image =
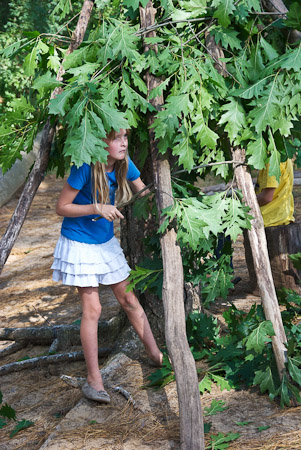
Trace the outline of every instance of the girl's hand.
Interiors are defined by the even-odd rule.
[[[115,206],[111,205],[102,205],[98,204],[99,208],[99,211],[98,209],[96,213],[97,215],[100,211],[101,216],[111,222],[116,219],[121,218],[119,219],[123,219],[124,217],[121,213]]]

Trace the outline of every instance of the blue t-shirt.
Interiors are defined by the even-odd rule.
[[[92,244],[104,243],[110,240],[114,234],[114,224],[103,217],[95,222],[91,220],[99,215],[90,215],[75,218],[71,217],[65,217],[62,224],[61,234],[71,240]],[[79,192],[72,203],[84,205],[93,203],[93,192],[91,170],[91,166],[84,163],[80,168],[72,166],[70,174],[67,180],[68,184],[73,188],[79,190]],[[115,170],[107,174],[109,186],[109,191],[110,203],[114,205],[115,199],[115,192],[118,186],[116,179]],[[127,175],[127,180],[133,181],[140,177],[140,172],[129,157],[129,165]]]

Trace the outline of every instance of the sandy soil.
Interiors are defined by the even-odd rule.
[[[0,430],[1,449],[6,450],[24,449],[28,450],[49,449],[90,449],[94,448],[113,449],[179,449],[179,430],[176,386],[174,382],[159,391],[141,390],[141,386],[145,384],[151,369],[144,364],[143,360],[127,360],[110,382],[120,384],[130,391],[140,407],[136,410],[119,395],[111,392],[113,401],[109,408],[87,404],[81,397],[81,391],[65,384],[60,378],[61,374],[81,377],[85,376],[84,362],[65,363],[18,372],[2,376],[0,384],[4,400],[16,410],[18,419],[34,420],[34,426],[20,432],[15,438],[9,439],[10,425]],[[51,282],[51,267],[53,250],[60,231],[60,220],[54,212],[56,199],[64,183],[49,174],[40,187],[18,239],[7,262],[0,279],[1,294],[0,299],[0,327],[22,327],[72,323],[80,318],[80,307],[76,290]],[[224,401],[227,409],[209,418],[212,423],[212,433],[240,432],[241,437],[229,445],[229,449],[301,450],[300,407],[281,409],[275,402],[271,403],[267,397],[260,395],[257,389],[245,391],[224,391],[214,388],[211,393],[202,395],[202,407],[209,407],[213,399]],[[242,239],[240,237],[235,244],[234,261],[235,275],[243,278],[227,301],[221,300],[212,307],[212,313],[219,316],[231,300],[239,307],[247,310],[254,301],[259,302],[259,298],[248,292],[248,276],[244,258]],[[119,307],[108,288],[101,288],[103,308],[103,318],[108,319],[118,314]],[[29,346],[12,355],[2,359],[1,365],[16,361],[21,358],[41,355],[48,351],[48,347],[38,346]],[[18,199],[18,195],[1,209],[0,232],[4,232]],[[296,217],[301,217],[301,187],[295,187]],[[47,441],[48,435],[54,436],[58,441]],[[236,422],[249,422],[247,426],[238,426]],[[0,342],[0,348],[7,346],[9,342]],[[270,427],[260,432],[260,426]],[[106,426],[102,427],[105,414]]]

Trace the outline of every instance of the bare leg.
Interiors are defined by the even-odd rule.
[[[98,287],[78,287],[78,291],[80,296],[82,307],[82,315],[80,331],[81,340],[87,368],[87,380],[90,385],[91,386],[98,391],[104,389],[103,383],[99,368],[98,357],[98,322],[101,312],[101,306],[99,296]]]
[[[157,345],[152,332],[146,315],[136,296],[133,292],[126,292],[126,288],[128,284],[127,280],[110,286],[116,298],[126,313],[130,322],[137,333],[143,344],[150,359],[151,359],[156,363],[161,364],[163,356]]]

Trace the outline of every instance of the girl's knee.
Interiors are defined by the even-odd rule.
[[[127,292],[122,296],[123,297],[118,299],[120,304],[124,310],[134,310],[138,308],[140,304],[139,303],[138,299],[136,297],[133,292]]]
[[[91,320],[99,320],[101,314],[102,308],[100,303],[83,302],[82,305],[82,316]]]

